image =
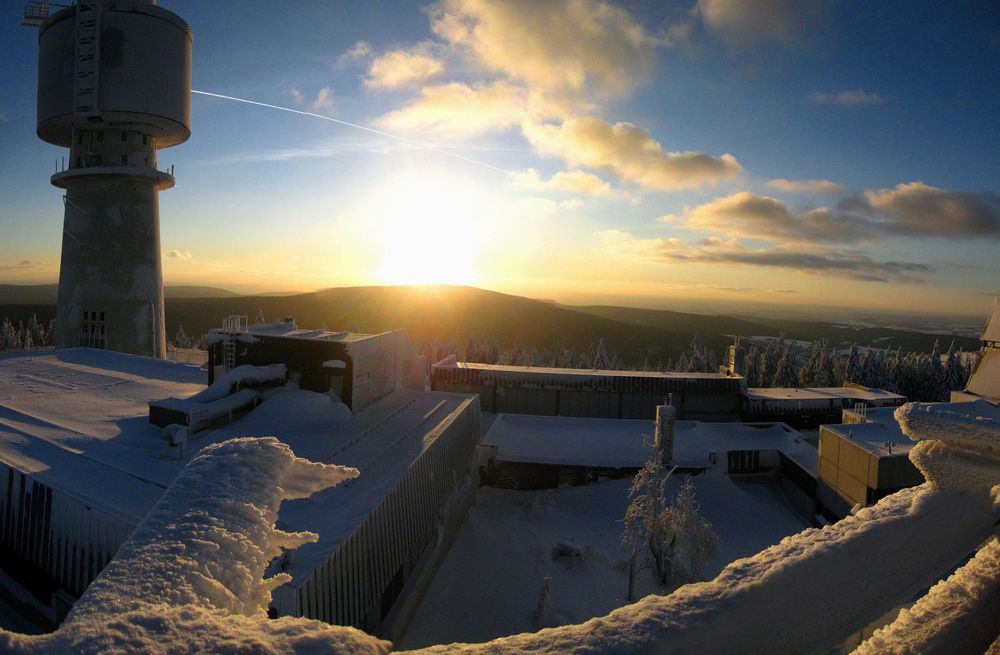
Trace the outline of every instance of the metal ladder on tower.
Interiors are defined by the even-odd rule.
[[[227,372],[235,368],[236,350],[236,346],[239,334],[246,330],[247,322],[247,316],[232,315],[224,317],[223,332],[224,332],[223,355],[224,368]]]
[[[99,115],[98,96],[99,81],[100,21],[100,0],[78,0],[76,4],[76,35],[74,69],[74,114],[83,117],[93,117]]]

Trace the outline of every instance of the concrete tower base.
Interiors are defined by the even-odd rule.
[[[56,348],[86,346],[161,358],[166,355],[159,224],[158,189],[173,186],[173,179],[167,174],[146,167],[123,166],[70,170],[53,176],[52,183],[66,189],[64,226],[55,332]]]

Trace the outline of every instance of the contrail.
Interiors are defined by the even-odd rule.
[[[474,159],[424,143],[362,125],[318,114],[261,102],[199,90],[191,90],[191,93],[274,109],[325,120],[385,137],[415,147],[431,151],[505,174],[511,172],[485,162]]]

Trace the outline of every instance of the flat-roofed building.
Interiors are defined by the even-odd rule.
[[[716,373],[695,373],[555,368],[458,362],[449,358],[433,365],[431,371],[431,388],[437,390],[479,394],[484,412],[621,419],[654,419],[657,405],[665,404],[668,398],[680,417],[693,420],[724,421],[739,420],[744,379]]]
[[[204,446],[234,437],[274,436],[309,460],[357,467],[360,477],[305,499],[284,502],[277,517],[281,530],[317,532],[319,539],[274,562],[271,570],[289,572],[293,581],[274,592],[273,607],[277,614],[301,615],[395,637],[447,548],[473,498],[478,483],[477,450],[481,431],[478,399],[474,396],[397,388],[353,413],[328,395],[291,387],[253,387],[231,392],[256,394],[255,407],[230,424],[189,436],[184,451],[164,443],[162,428],[148,422],[148,402],[167,396],[186,398],[204,389],[204,373],[194,366],[100,350],[68,349],[0,355],[0,548],[3,568],[36,595],[38,611],[56,623],[108,562],[191,457]]]
[[[800,428],[813,428],[824,423],[839,423],[843,411],[860,406],[868,408],[897,407],[907,402],[905,396],[884,390],[851,384],[840,387],[789,388],[747,388],[744,394],[745,399],[742,414],[744,420],[753,421],[780,420]]]
[[[885,407],[876,409],[844,412],[845,423],[822,425],[819,431],[819,478],[817,484],[817,500],[830,518],[844,518],[855,505],[867,506],[900,489],[921,484],[925,479],[907,457],[914,443],[903,434],[893,415],[895,407]]]

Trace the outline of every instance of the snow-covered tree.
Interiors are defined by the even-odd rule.
[[[603,337],[601,337],[597,343],[595,355],[594,356],[592,368],[599,370],[605,370],[609,368],[610,363],[610,359],[608,355]]]
[[[263,309],[264,308],[260,307],[259,308],[257,315],[254,322],[258,324],[266,322]]]
[[[183,325],[179,325],[178,330],[174,338],[174,346],[178,348],[191,348],[191,340],[186,334],[183,328]]]
[[[666,484],[674,469],[667,469],[656,455],[636,474],[629,492],[631,501],[624,520],[625,528],[622,539],[623,546],[635,553],[641,549],[646,551],[656,578],[661,584],[681,583],[698,579],[717,550],[718,540],[709,523],[700,516],[694,497],[694,485],[690,478],[683,483],[672,503],[667,502]]]
[[[776,364],[770,387],[795,387],[797,383],[797,373],[794,364],[794,355],[788,346],[784,347]]]

